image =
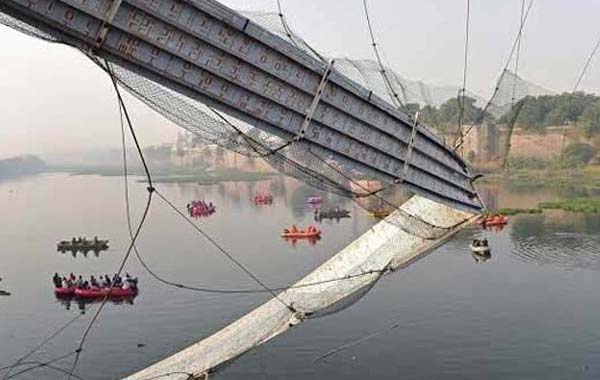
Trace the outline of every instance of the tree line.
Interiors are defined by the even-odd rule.
[[[514,122],[516,127],[535,132],[543,133],[546,127],[553,126],[574,125],[582,130],[589,136],[600,133],[600,97],[593,94],[588,94],[581,92],[554,95],[528,96],[520,100],[507,112],[503,116],[496,118],[476,105],[476,100],[468,97],[464,99],[464,109],[462,114],[463,124],[480,124],[484,122],[490,122],[499,125],[504,125]],[[413,114],[419,110],[419,119],[422,123],[435,129],[441,133],[455,132],[455,128],[458,124],[461,112],[460,104],[462,99],[452,98],[438,107],[427,105],[423,107],[413,103],[406,105],[408,112]]]

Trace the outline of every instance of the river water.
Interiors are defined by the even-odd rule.
[[[310,321],[233,362],[215,376],[226,379],[596,379],[600,376],[600,216],[548,211],[541,215],[514,216],[505,230],[484,232],[475,226],[459,233],[454,239],[407,268],[385,277],[360,302],[335,314]],[[97,305],[62,302],[54,298],[50,278],[54,272],[92,274],[114,273],[128,244],[121,177],[77,176],[51,174],[0,182],[0,288],[12,293],[0,298],[0,366],[10,364],[72,318],[81,316],[28,360],[46,361],[74,350]],[[350,208],[353,218],[322,223],[323,238],[314,245],[307,242],[290,243],[278,238],[282,228],[294,223],[302,227],[312,222],[313,214],[303,201],[315,192],[293,180],[279,178],[258,182],[235,182],[203,187],[192,184],[158,184],[159,190],[182,209],[189,200],[204,198],[218,205],[215,215],[197,221],[199,225],[271,287],[288,285],[307,274],[376,222],[348,200],[324,194],[326,205]],[[228,295],[203,293],[164,286],[149,276],[133,256],[125,269],[140,278],[140,293],[132,303],[107,304],[87,341],[76,372],[86,379],[119,379],[181,349],[228,324],[269,299],[264,293]],[[171,281],[216,289],[254,289],[258,287],[161,202],[156,198],[137,246],[151,268]],[[503,189],[488,186],[482,191],[493,207],[521,207],[560,196],[555,189]],[[110,238],[110,249],[95,257],[56,253],[55,243],[71,236]],[[486,235],[492,247],[492,257],[487,260],[472,255],[468,247],[471,238]],[[134,223],[138,219],[145,201],[144,183],[131,184]],[[252,194],[267,190],[275,196],[274,205],[259,207],[248,202]],[[42,368],[17,376],[22,379],[63,378],[61,373]],[[315,363],[319,355],[372,334],[371,338]],[[54,365],[69,368],[73,356]]]

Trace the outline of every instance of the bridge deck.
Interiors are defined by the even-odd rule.
[[[0,4],[0,11],[37,28],[69,44],[118,64],[151,80],[233,116],[271,134],[290,140],[298,135],[326,70],[327,65],[249,20],[240,14],[212,0],[2,0]],[[391,105],[337,72],[335,63],[303,139],[314,151],[348,169],[357,171],[368,177],[392,183],[402,178],[404,186],[416,193],[454,207],[477,212],[482,209],[465,163],[426,128],[418,126],[406,176],[403,172],[413,125],[410,119]]]

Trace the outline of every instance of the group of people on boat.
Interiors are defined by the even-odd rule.
[[[76,238],[77,237],[72,237],[71,242],[72,244],[91,245],[97,245],[102,243],[104,241],[99,240],[97,236],[90,240],[84,237],[80,237]]]
[[[136,290],[137,288],[138,279],[133,277],[126,273],[124,278],[117,274],[113,275],[111,279],[108,274],[101,276],[96,277],[92,274],[89,279],[85,279],[82,275],[77,276],[71,272],[68,276],[61,276],[57,273],[55,273],[52,279],[55,288],[76,289],[94,289],[115,288]]]
[[[212,215],[216,212],[216,206],[211,202],[206,203],[203,199],[198,201],[193,201],[187,204],[187,208],[188,212],[191,217],[204,217]]]
[[[314,217],[315,221],[320,221],[323,219],[333,219],[350,218],[350,211],[342,209],[338,206],[334,207],[336,208],[331,208],[327,210],[320,208],[315,208],[314,213]]]
[[[262,193],[256,195],[252,198],[253,203],[261,205],[264,204],[271,204],[273,201],[273,196],[269,193]]]
[[[101,247],[108,246],[108,240],[100,240],[96,235],[94,238],[89,240],[84,237],[73,237],[69,240],[65,240],[58,243],[58,247]]]
[[[481,239],[477,238],[472,240],[472,247],[480,247],[482,248],[489,247],[489,244],[487,239],[485,238]]]
[[[309,225],[306,230],[299,229],[296,225],[292,225],[291,227],[284,229],[283,234],[282,232],[282,237],[287,238],[311,238],[318,237],[320,234],[322,232],[312,225]]]

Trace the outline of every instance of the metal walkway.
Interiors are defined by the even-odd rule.
[[[423,126],[417,125],[412,139],[413,121],[391,105],[337,72],[334,63],[320,61],[236,12],[212,0],[1,0],[0,11],[61,41],[126,68],[142,76],[248,123],[266,132],[290,141],[303,140],[332,160],[347,168],[355,168],[387,183],[398,183],[415,193],[461,210],[478,212],[482,209],[466,163]]]

